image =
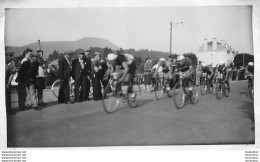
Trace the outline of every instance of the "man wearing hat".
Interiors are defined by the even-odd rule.
[[[59,59],[58,65],[59,67],[58,71],[59,77],[61,81],[60,89],[59,90],[58,101],[59,103],[63,103],[70,104],[70,87],[69,83],[71,75],[72,68],[71,65],[70,60],[72,53],[72,51],[67,51],[64,56]]]
[[[43,97],[43,89],[45,89],[45,77],[46,65],[46,61],[43,57],[43,51],[41,50],[39,50],[37,51],[38,55],[37,63],[38,65],[38,69],[36,79],[36,86],[35,86],[37,90],[38,104],[39,106],[43,106],[47,104],[45,102],[44,104]]]
[[[83,59],[86,64],[84,70],[83,69],[84,76],[86,76],[84,80],[83,81],[86,86],[85,97],[83,99],[84,101],[89,100],[91,99],[89,99],[90,87],[90,80],[92,77],[92,71],[91,67],[92,63],[91,58],[89,56],[90,50],[86,50],[84,55]]]
[[[6,65],[5,63],[6,69],[6,76],[5,80],[6,90],[5,88],[6,92],[6,112],[9,114],[15,114],[15,110],[14,112],[11,108],[11,82],[16,71],[15,65],[15,61],[14,63],[13,58],[14,52],[8,52],[10,53],[6,53],[5,58],[6,56]]]
[[[100,76],[99,74],[102,69],[101,62],[100,63],[101,58],[101,54],[99,52],[95,52],[94,62],[93,60],[92,65],[92,70],[93,76],[92,80],[93,92],[93,100],[96,101],[102,99],[101,88],[100,80]]]
[[[20,110],[25,110],[26,107],[30,107],[37,108],[38,106],[35,96],[34,79],[35,72],[35,68],[31,65],[35,62],[36,58],[36,55],[31,52],[34,52],[30,49],[26,49],[23,53],[24,58],[22,59],[20,67],[18,73],[18,75],[15,81],[18,82],[18,94],[19,106]],[[28,98],[27,100],[25,99]]]
[[[78,54],[78,58],[74,59],[72,62],[72,77],[75,81],[75,87],[74,91],[75,97],[75,102],[82,102],[84,99],[86,95],[86,81],[85,81],[87,76],[85,75],[84,70],[86,66],[86,63],[83,58],[84,56],[84,52],[79,52]],[[80,88],[81,86],[81,90]]]

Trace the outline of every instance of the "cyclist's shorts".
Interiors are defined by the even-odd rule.
[[[136,64],[134,60],[133,60],[131,64],[128,65],[129,69],[128,73],[129,73],[134,76],[136,71]]]

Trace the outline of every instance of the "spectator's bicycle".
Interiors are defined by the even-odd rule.
[[[254,75],[253,74],[249,74],[247,77],[248,81],[248,86],[249,96],[253,101],[254,99]]]
[[[159,73],[153,76],[155,81],[154,89],[155,97],[158,101],[159,100],[164,96],[167,94],[169,98],[170,97],[174,96],[173,95],[173,89],[171,89],[167,82],[165,77],[164,74],[165,73],[160,72],[162,73]]]
[[[52,84],[51,89],[54,95],[54,96],[58,98],[59,92],[60,87],[61,83],[60,79],[57,80]],[[70,81],[70,97],[74,97],[74,81]]]
[[[51,89],[54,95],[54,96],[58,98],[59,92],[60,87],[61,83],[60,79],[57,80],[52,84]],[[71,79],[70,82],[70,97],[74,97],[74,88],[75,90],[74,80]],[[92,95],[93,93],[93,89],[91,85],[92,82],[90,80],[90,91],[89,95]]]
[[[219,72],[217,76],[216,91],[216,95],[218,99],[221,99],[223,95],[224,96],[229,97],[229,90],[228,90],[226,81],[223,79],[223,74]]]
[[[204,72],[203,71],[200,83],[200,91],[202,95],[205,95],[207,92],[212,93],[213,91],[213,85],[210,85],[209,79],[208,78],[208,74]]]
[[[108,113],[111,113],[115,111],[119,105],[120,101],[125,102],[132,108],[136,108],[140,102],[141,94],[141,88],[139,84],[139,83],[134,81],[132,87],[132,92],[134,93],[129,93],[127,89],[128,89],[128,85],[127,87],[126,84],[121,84],[124,82],[120,82],[118,81],[119,75],[118,73],[111,73],[111,76],[108,85],[104,88],[102,98],[103,96],[102,101],[104,110]]]
[[[181,72],[177,73],[178,76],[179,74],[179,82],[176,83],[174,87],[173,98],[174,98],[174,102],[176,106],[178,109],[182,108],[187,101],[190,100],[191,103],[194,104],[198,102],[198,93],[194,84],[194,80],[193,82],[191,78],[189,78],[185,77],[185,73]],[[189,83],[191,83],[191,87],[188,86]]]

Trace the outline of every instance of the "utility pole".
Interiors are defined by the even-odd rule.
[[[172,22],[170,22],[170,53],[171,55],[172,45]]]
[[[182,22],[178,22],[174,23],[174,25],[173,27],[172,24],[173,24],[171,21],[170,24],[170,55],[172,52],[172,28],[178,25],[179,24],[184,23]]]

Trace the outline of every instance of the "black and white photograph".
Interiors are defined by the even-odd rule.
[[[254,6],[247,4],[242,5],[202,5],[117,7],[69,7],[65,8],[41,7],[16,7],[4,8],[4,37],[5,71],[4,88],[5,96],[2,107],[6,121],[6,149],[21,148],[98,148],[166,146],[174,147],[197,146],[256,146],[258,126],[256,120],[257,99],[254,90],[254,69],[256,62],[255,40],[254,19]]]

